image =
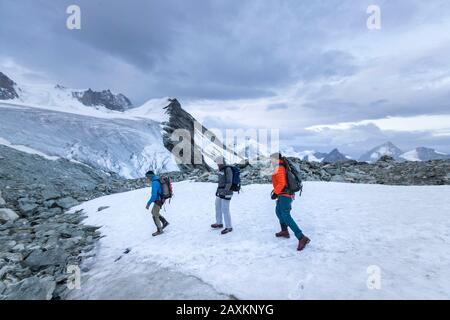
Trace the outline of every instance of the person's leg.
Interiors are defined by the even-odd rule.
[[[158,230],[158,231],[162,230],[162,226],[160,218],[160,211],[161,207],[155,203],[154,202],[153,207],[151,213],[152,213],[153,219],[156,226]]]
[[[278,198],[276,202],[276,207],[275,209],[277,217],[278,217],[281,228],[282,231],[286,231],[288,230],[288,226],[287,225],[284,221],[283,219],[283,215],[281,214],[280,203],[280,199]]]
[[[298,227],[297,223],[294,220],[291,215],[292,203],[292,199],[288,197],[280,196],[279,199],[280,214],[282,215],[282,219],[285,224],[293,231],[296,237],[296,238],[300,240],[303,236],[302,230]]]
[[[221,199],[222,214],[223,214],[225,222],[225,227],[229,229],[233,228],[232,227],[230,211],[230,204],[231,200],[229,200]]]
[[[216,197],[215,205],[216,215],[216,223],[217,225],[221,225],[223,224],[222,211],[222,199],[218,197]]]
[[[165,229],[169,224],[169,223],[160,213],[159,218],[162,223],[162,228]]]

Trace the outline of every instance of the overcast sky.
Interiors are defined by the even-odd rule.
[[[390,140],[406,151],[417,146],[428,146],[450,153],[450,1],[446,0],[317,0],[313,1],[251,0],[182,0],[176,1],[122,0],[0,0],[0,70],[21,81],[51,82],[78,88],[110,89],[127,94],[136,106],[149,99],[164,96],[177,97],[188,110],[210,127],[229,128],[280,128],[282,143],[304,149],[327,151],[335,146],[354,157],[379,143]],[[75,3],[81,7],[82,30],[67,30],[66,25],[66,7]],[[367,6],[375,4],[381,8],[381,30],[369,30],[366,25]]]

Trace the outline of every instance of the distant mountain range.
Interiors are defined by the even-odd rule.
[[[294,157],[304,160],[302,161],[316,162],[333,163],[345,161],[352,159],[350,157],[342,153],[337,149],[333,149],[331,152],[327,153],[312,151],[307,151],[297,152],[291,147],[285,148],[282,152],[283,155],[290,157]]]
[[[140,177],[150,168],[159,171],[181,170],[201,167],[216,168],[214,160],[219,155],[233,156],[236,161],[270,156],[268,147],[252,139],[226,146],[205,127],[196,125],[196,119],[184,109],[176,99],[153,99],[136,108],[125,95],[113,93],[109,90],[95,91],[91,89],[83,90],[70,89],[59,85],[34,85],[18,84],[0,71],[0,144],[30,148],[46,155],[65,158],[92,166],[108,172],[115,172],[125,177]],[[388,155],[399,161],[422,161],[438,159],[449,159],[450,156],[428,148],[421,147],[404,153],[390,141],[371,150],[360,157],[360,161],[374,162],[384,155]],[[309,150],[300,152],[291,147],[282,147],[282,154],[313,162],[333,163],[351,160],[349,156],[341,153],[337,148],[328,153]],[[191,135],[191,156],[200,155],[200,159],[193,165],[180,164],[178,155],[171,153],[176,144],[171,135],[179,129],[187,130]]]
[[[371,162],[375,162],[383,156],[389,156],[393,158],[398,161],[422,161],[437,160],[450,159],[450,155],[443,153],[437,151],[433,149],[424,147],[419,147],[409,151],[404,152],[396,146],[391,142],[387,142],[374,148],[364,154],[360,157],[359,161],[373,163]]]
[[[364,153],[358,160],[362,162],[374,163],[384,156],[389,156],[393,158],[397,161],[420,161],[441,160],[450,159],[450,155],[440,152],[430,148],[420,147],[414,149],[407,152],[404,152],[392,143],[390,142],[386,142]],[[333,163],[351,160],[351,157],[342,153],[338,149],[334,149],[328,153],[319,152],[311,150],[303,151],[296,151],[294,148],[291,147],[285,148],[283,153],[287,156],[294,157],[301,159],[304,161],[315,162]]]
[[[97,108],[104,108],[115,111],[123,112],[134,107],[129,98],[122,94],[114,94],[109,90],[95,91],[91,89],[82,90],[72,89],[59,85],[54,86],[48,85],[31,85],[21,84],[19,85],[0,71],[0,100],[17,100],[24,103],[35,105],[51,105],[56,106],[60,105],[75,104]]]

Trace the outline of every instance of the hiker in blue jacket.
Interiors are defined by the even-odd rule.
[[[162,205],[161,191],[162,193],[160,178],[152,171],[147,171],[146,176],[151,182],[151,196],[146,206],[147,211],[152,203],[154,203],[151,211],[153,218],[155,224],[158,230],[151,235],[153,236],[157,236],[163,233],[163,229],[164,229],[170,224],[160,213]]]

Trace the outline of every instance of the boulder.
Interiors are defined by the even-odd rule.
[[[23,280],[15,284],[4,290],[4,294],[7,300],[49,300],[51,299],[56,286],[56,282],[51,278],[40,278],[35,276]]]
[[[58,206],[64,209],[70,209],[70,208],[75,206],[79,204],[79,202],[73,198],[71,197],[66,197],[64,198],[58,199],[56,202],[57,206]]]
[[[14,221],[18,219],[19,217],[19,215],[14,211],[10,209],[6,208],[0,208],[0,223],[2,224],[10,221]]]
[[[65,263],[67,254],[60,248],[55,248],[44,251],[40,249],[37,249],[31,252],[31,254],[24,260],[24,264],[34,270],[37,270],[49,266],[61,265]]]
[[[34,200],[27,198],[20,198],[18,201],[18,206],[21,213],[26,216],[30,216],[33,215],[36,211],[38,207],[38,205]]]
[[[42,191],[41,195],[44,200],[56,199],[60,197],[61,197],[61,192],[52,188],[46,188],[46,189]]]

